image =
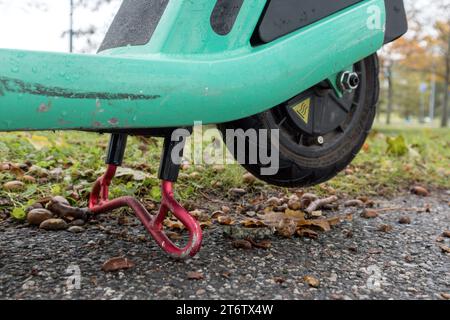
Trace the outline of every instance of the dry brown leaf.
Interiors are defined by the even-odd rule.
[[[259,228],[266,227],[265,223],[259,220],[255,219],[246,219],[241,222],[241,225],[247,228]]]
[[[443,232],[442,236],[448,238],[450,238],[450,230],[447,230]]]
[[[265,240],[259,241],[258,242],[250,238],[246,239],[246,240],[250,242],[253,247],[261,249],[267,249],[271,248],[272,245],[270,241],[269,240]]]
[[[220,215],[222,216],[218,216],[217,220],[219,224],[224,225],[232,225],[234,222],[232,218],[228,216]]]
[[[336,216],[334,217],[327,218],[328,223],[329,223],[331,227],[332,225],[332,227],[337,225],[341,223],[342,221],[342,217],[338,216]]]
[[[370,248],[368,251],[369,254],[380,254],[384,251],[380,248]]]
[[[204,274],[200,272],[199,272],[192,271],[187,273],[187,278],[190,280],[200,280],[204,279]]]
[[[291,219],[297,222],[306,220],[305,219],[305,215],[302,211],[296,210],[287,209],[284,214],[284,217],[287,218]]]
[[[279,223],[276,228],[276,231],[282,236],[288,238],[292,237],[295,233],[296,232],[298,223],[292,219],[288,218],[283,218]]]
[[[310,229],[306,228],[307,229],[301,229],[297,230],[297,234],[301,237],[304,237],[312,239],[316,239],[320,236],[316,232]]]
[[[177,221],[174,221],[170,219],[165,219],[164,222],[164,224],[167,228],[175,230],[184,230],[185,227],[184,226],[181,222]]]
[[[112,258],[108,260],[103,264],[102,269],[105,272],[112,272],[129,269],[134,267],[135,265],[132,261],[126,258],[122,257],[115,257],[117,258]]]
[[[314,227],[318,228],[322,231],[323,231],[327,232],[331,230],[331,227],[329,223],[326,219],[317,219],[313,220],[306,220],[298,223],[298,226],[303,227]]]
[[[218,219],[218,217],[223,216],[226,214],[224,211],[218,210],[216,211],[214,211],[211,216],[211,219]]]
[[[303,279],[309,286],[314,288],[318,288],[320,284],[320,281],[316,278],[314,276],[308,275],[303,278]]]
[[[441,293],[441,296],[443,299],[450,300],[450,293]]]

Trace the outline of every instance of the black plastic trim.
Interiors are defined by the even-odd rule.
[[[385,0],[386,14],[386,25],[384,45],[393,41],[394,41],[404,35],[408,30],[408,23],[405,9],[403,0]]]
[[[252,44],[268,43],[279,38],[316,22],[322,19],[359,2],[364,0],[277,0],[269,0],[252,39]]]
[[[149,42],[168,4],[169,0],[124,0],[98,51],[100,52],[105,50],[119,47],[144,45]]]
[[[235,23],[240,11],[243,4],[244,0],[217,0],[216,4],[211,15],[210,21],[212,28],[217,34],[222,35],[226,35],[230,33]]]

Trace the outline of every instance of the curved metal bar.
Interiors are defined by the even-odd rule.
[[[162,197],[161,206],[159,212],[156,216],[152,216],[138,200],[132,197],[122,197],[108,201],[108,192],[109,186],[116,171],[117,167],[113,165],[109,165],[107,170],[103,176],[97,180],[91,193],[89,204],[89,208],[92,213],[97,214],[106,213],[118,208],[125,207],[131,208],[160,247],[171,256],[175,258],[181,259],[194,256],[200,249],[202,241],[202,231],[199,224],[174,198],[172,182],[166,181],[162,181]],[[172,212],[175,217],[185,226],[189,233],[189,240],[186,246],[182,248],[173,243],[163,231],[163,222],[169,212]]]

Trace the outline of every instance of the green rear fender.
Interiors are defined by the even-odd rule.
[[[118,128],[151,128],[189,126],[199,120],[205,124],[226,122],[257,114],[283,102],[378,50],[383,44],[385,19],[384,0],[367,0],[271,43],[256,47],[250,46],[250,38],[265,4],[262,0],[245,1],[232,32],[224,37],[214,33],[208,22],[214,1],[201,0],[197,1],[170,1],[151,41],[145,46],[112,49],[100,55],[88,55],[0,50],[0,131],[25,130],[57,130],[74,129],[100,131]],[[370,28],[374,13],[381,23],[379,28]]]

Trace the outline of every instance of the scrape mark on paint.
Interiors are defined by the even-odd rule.
[[[119,121],[117,118],[113,118],[108,121],[109,123],[109,124],[113,125],[117,125]]]
[[[152,100],[159,99],[161,95],[148,95],[142,94],[120,93],[94,92],[75,92],[59,87],[50,87],[34,83],[27,83],[20,80],[4,77],[0,77],[0,86],[1,84],[6,92],[21,93],[51,97],[59,97],[71,99],[85,99],[108,100]]]
[[[39,113],[43,113],[48,112],[51,108],[51,103],[47,104],[43,103],[39,106],[38,111]]]
[[[97,121],[93,123],[93,126],[96,127],[100,127],[103,125],[99,122]]]

